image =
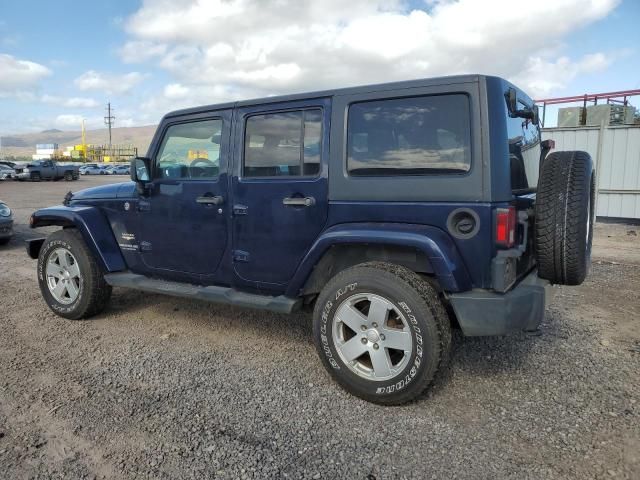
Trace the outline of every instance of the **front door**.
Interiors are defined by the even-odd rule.
[[[322,230],[327,218],[327,186],[328,132],[330,103],[326,98],[305,101],[291,102],[242,108],[236,111],[234,135],[233,216],[233,264],[237,282],[260,289],[277,291],[290,280],[300,262]]]
[[[138,242],[141,259],[150,273],[178,280],[210,280],[215,278],[227,244],[227,212],[228,202],[227,173],[231,111],[219,111],[205,116],[180,118],[162,125],[164,132],[155,147],[155,152],[152,156],[152,180],[148,197],[141,198],[138,206],[140,225]]]

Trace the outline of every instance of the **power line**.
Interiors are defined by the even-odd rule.
[[[111,146],[112,142],[112,134],[111,130],[114,123],[116,117],[112,115],[112,110],[110,102],[108,102],[106,110],[107,110],[107,114],[104,118],[104,123],[108,126],[109,136],[109,146]]]

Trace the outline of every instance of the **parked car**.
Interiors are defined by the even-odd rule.
[[[130,173],[130,169],[129,165],[117,165],[109,167],[108,168],[108,173],[114,175],[129,175]]]
[[[82,174],[85,175],[104,175],[105,173],[105,168],[107,167],[96,165],[86,165],[83,169]]]
[[[67,181],[78,180],[79,176],[79,171],[78,167],[71,165],[62,165],[53,160],[39,160],[29,164],[16,175],[19,180],[29,180],[33,181],[65,179]]]
[[[79,167],[79,173],[82,174],[86,174],[86,170],[93,167],[97,167],[98,166],[96,163],[92,163],[90,164],[84,164]]]
[[[5,180],[12,179],[16,176],[16,172],[13,167],[10,167],[3,164],[0,164],[0,180]]]
[[[13,219],[11,210],[5,203],[0,200],[0,245],[4,245],[8,243],[13,235]]]
[[[17,165],[15,162],[7,161],[0,161],[0,166],[4,165],[5,166],[9,167],[13,169]]]
[[[589,270],[594,214],[594,173],[592,160],[586,152],[555,151],[551,140],[541,141],[537,107],[528,95],[500,77],[466,75],[278,97],[175,111],[163,117],[147,157],[132,161],[131,183],[94,187],[66,196],[64,205],[38,210],[31,217],[32,228],[57,224],[66,228],[27,244],[29,254],[38,260],[38,279],[45,302],[56,314],[73,320],[92,316],[106,308],[114,286],[287,313],[303,308],[313,309],[313,336],[321,360],[332,377],[350,393],[380,404],[401,404],[419,396],[446,365],[454,326],[470,337],[537,329],[544,315],[546,293],[552,284],[579,285]]]

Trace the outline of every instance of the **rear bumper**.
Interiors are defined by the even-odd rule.
[[[546,300],[551,293],[552,288],[548,281],[542,279],[537,276],[537,270],[534,270],[511,290],[503,294],[485,290],[477,290],[449,295],[449,300],[462,330],[466,336],[481,336],[502,335],[513,332],[525,330],[535,330],[540,324],[544,316]]]

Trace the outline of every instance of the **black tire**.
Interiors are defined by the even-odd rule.
[[[5,245],[9,243],[11,239],[11,237],[6,237],[4,238],[0,238],[0,245]]]
[[[426,390],[441,369],[448,363],[451,341],[451,331],[450,320],[435,289],[413,272],[402,266],[379,262],[371,262],[352,267],[341,272],[329,281],[318,297],[313,314],[314,341],[321,360],[332,377],[347,391],[368,401],[386,405],[402,404],[416,398]],[[333,331],[346,326],[334,326],[334,320],[337,310],[343,305],[367,293],[382,297],[401,313],[405,320],[405,331],[409,332],[412,343],[411,355],[403,354],[403,360],[398,362],[398,372],[393,377],[383,380],[364,378],[349,367],[337,349]],[[368,361],[373,366],[372,356],[366,352],[353,361],[357,363]],[[369,335],[363,329],[349,339],[356,338],[364,344]],[[391,350],[384,348],[385,336],[380,336],[380,346],[389,355]],[[391,321],[392,313],[387,313],[387,322]],[[365,348],[377,346],[367,344]]]
[[[97,262],[85,243],[80,232],[72,228],[56,231],[47,237],[39,253],[37,273],[41,292],[46,303],[54,313],[65,318],[76,320],[90,317],[102,311],[107,305],[111,295],[112,289],[104,280],[104,271]],[[49,288],[46,272],[47,262],[57,249],[67,249],[77,261],[80,273],[77,298],[71,303],[67,304],[62,303],[55,298]]]
[[[32,182],[39,182],[41,181],[41,177],[40,173],[36,173],[38,172],[34,173],[31,173],[30,177]]]
[[[67,181],[71,181],[73,180],[73,176],[72,172],[65,172],[64,176],[64,180]]]
[[[592,159],[588,153],[580,151],[553,152],[547,156],[542,165],[536,197],[535,216],[535,245],[539,276],[555,284],[578,285],[584,281],[590,268],[593,227],[595,216],[595,176]]]

